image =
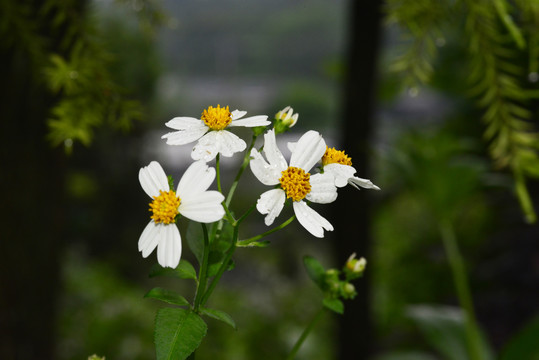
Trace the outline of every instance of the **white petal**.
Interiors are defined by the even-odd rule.
[[[282,176],[280,168],[271,165],[266,162],[262,156],[256,149],[252,149],[251,152],[250,169],[257,179],[265,185],[274,185],[278,184],[281,177]]]
[[[156,224],[152,219],[148,224],[143,231],[139,239],[138,244],[138,251],[142,252],[142,256],[145,258],[149,256],[157,246],[161,238],[161,230],[164,225],[162,224]]]
[[[168,179],[164,171],[159,163],[153,160],[148,166],[144,167],[139,170],[139,181],[144,191],[151,197],[158,196],[160,195],[159,190],[167,191],[171,189],[170,188],[168,183]]]
[[[222,219],[225,213],[224,209],[221,203],[224,199],[223,195],[217,191],[205,191],[207,192],[200,193],[195,197],[190,197],[186,199],[182,199],[179,208],[180,214],[194,221],[205,223],[210,223]]]
[[[268,214],[265,218],[265,224],[268,226],[272,224],[277,216],[281,213],[282,209],[283,209],[286,198],[285,192],[281,189],[273,189],[263,193],[258,200],[256,207],[258,211],[262,214]]]
[[[356,171],[352,166],[335,163],[324,166],[324,173],[329,173],[333,175],[335,179],[335,185],[338,187],[345,187],[348,183],[348,179],[353,177]]]
[[[365,179],[356,177],[352,177],[348,179],[348,183],[358,189],[361,187],[368,189],[380,190],[380,188],[374,184],[369,179]]]
[[[170,132],[162,136],[163,139],[167,139],[167,145],[182,145],[190,143],[195,141],[202,137],[209,129],[202,120],[193,118],[183,117],[178,117],[173,119],[166,123],[166,126],[177,130],[179,131]]]
[[[234,153],[243,151],[246,147],[246,143],[241,139],[232,133],[225,130],[218,131],[211,131],[202,137],[195,146],[192,151],[191,155],[194,160],[198,160],[211,161],[219,153],[224,156],[229,157],[233,155]]]
[[[266,126],[271,124],[271,122],[267,120],[268,116],[264,115],[260,115],[256,116],[250,117],[244,119],[238,120],[232,120],[232,121],[228,126],[232,127],[236,126],[249,127]]]
[[[280,172],[286,170],[288,167],[286,160],[277,146],[276,141],[274,130],[273,129],[264,134],[264,153],[270,165],[280,171]]]
[[[337,196],[337,189],[334,182],[334,177],[330,174],[325,173],[323,174],[317,174],[310,176],[311,191],[307,194],[306,199],[312,202],[319,203],[330,203],[336,200]]]
[[[312,130],[305,133],[298,141],[290,160],[290,166],[298,167],[308,172],[318,161],[320,161],[326,150],[326,145],[321,135],[317,132]]]
[[[166,126],[172,129],[177,130],[186,130],[203,126],[204,127],[206,126],[202,120],[200,119],[195,118],[191,117],[176,117],[165,123]]]
[[[315,211],[308,206],[303,200],[298,202],[293,202],[294,211],[298,220],[303,227],[313,235],[320,238],[324,237],[324,229],[328,231],[333,231],[333,226],[323,217]]]
[[[237,110],[235,110],[231,112],[231,116],[232,120],[236,120],[246,115],[247,113],[247,111],[242,111],[235,109]]]
[[[209,166],[203,161],[196,161],[187,168],[178,184],[176,194],[183,200],[193,196],[198,196],[198,194],[207,190],[215,178],[216,175],[215,168]]]
[[[171,224],[167,225],[163,225],[162,236],[161,240],[158,245],[157,253],[158,263],[163,267],[168,267],[175,268],[178,266],[181,256],[182,249],[181,238],[178,228],[175,224]]]
[[[288,142],[287,145],[287,147],[292,154],[294,152],[297,145],[297,142]]]

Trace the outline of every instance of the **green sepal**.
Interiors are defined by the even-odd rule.
[[[143,296],[146,298],[151,298],[155,299],[160,300],[167,303],[180,306],[188,306],[189,302],[182,296],[172,291],[168,290],[158,287],[152,289]]]
[[[156,356],[157,360],[184,360],[198,348],[207,331],[207,326],[203,319],[197,314],[190,310],[179,308],[165,308],[158,310],[156,317],[154,339],[156,350]]]
[[[314,258],[310,256],[304,256],[303,261],[307,272],[309,276],[323,292],[326,288],[326,283],[325,279],[326,275],[326,272],[323,266]]]
[[[201,314],[223,322],[227,324],[233,328],[233,329],[237,330],[237,327],[235,322],[230,315],[220,310],[205,308],[201,307],[200,312]]]
[[[335,312],[339,314],[343,314],[344,312],[344,305],[342,301],[336,298],[324,298],[323,302],[323,306],[334,312]]]
[[[257,126],[252,128],[253,134],[256,136],[258,136],[264,133],[268,127],[266,126]]]
[[[175,277],[183,279],[190,279],[197,280],[197,276],[196,271],[193,266],[189,261],[182,259],[177,267],[174,269],[166,267],[162,267],[158,264],[155,264],[151,269],[149,275],[150,277],[163,276]]]
[[[170,175],[168,175],[167,178],[170,190],[174,190],[174,180],[172,176]]]

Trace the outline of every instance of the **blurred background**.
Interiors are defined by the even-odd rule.
[[[533,48],[539,12],[525,12],[527,1],[517,1],[516,30],[506,18],[486,18],[502,33],[500,51],[470,53],[470,44],[479,30],[470,31],[470,12],[433,12],[435,1],[347,1],[343,0],[205,1],[142,0],[35,1],[0,0],[0,112],[2,208],[1,212],[0,359],[84,359],[95,353],[110,359],[155,359],[153,336],[155,311],[163,305],[142,296],[151,288],[162,285],[187,295],[194,291],[193,283],[147,277],[156,255],[143,259],[136,249],[139,236],[148,221],[147,197],[138,183],[138,170],[155,159],[178,180],[189,162],[190,146],[168,147],[160,137],[169,130],[163,124],[175,116],[198,117],[205,107],[220,105],[247,111],[248,115],[273,114],[290,104],[299,115],[299,123],[283,137],[290,142],[310,128],[322,132],[329,146],[347,151],[360,177],[372,179],[382,192],[341,188],[337,202],[317,208],[336,228],[323,239],[312,238],[297,222],[270,237],[271,247],[238,249],[235,269],[225,274],[210,302],[233,316],[239,330],[208,319],[209,330],[196,359],[283,359],[320,305],[322,295],[304,272],[302,256],[313,255],[325,266],[339,268],[353,252],[368,259],[366,275],[356,283],[358,298],[345,302],[345,317],[326,316],[304,345],[297,359],[465,359],[461,316],[439,224],[449,221],[464,257],[479,323],[492,350],[501,359],[538,359],[539,319],[539,226],[531,222],[530,205],[539,203],[536,162],[504,162],[492,145],[492,114],[504,105],[488,103],[488,79],[493,76],[512,92],[514,79],[530,98],[509,95],[511,108],[526,125],[513,125],[514,129],[530,132],[537,119],[537,51]],[[264,189],[247,170],[232,206],[238,213],[250,206]],[[498,57],[514,59],[499,66],[502,75],[484,75],[482,86],[470,86],[470,79]],[[264,230],[262,215],[254,214],[239,236],[250,237]],[[229,171],[240,161],[234,158],[223,161],[225,190],[231,183]],[[510,36],[521,27],[527,47],[514,46]],[[510,143],[522,133],[510,134],[504,144]],[[195,261],[186,245],[183,257]],[[249,131],[237,133],[247,140]]]

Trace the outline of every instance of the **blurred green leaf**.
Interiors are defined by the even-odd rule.
[[[505,347],[501,353],[500,360],[511,360],[515,359],[524,360],[539,360],[539,316],[537,316],[525,326],[523,329],[519,331],[517,335],[513,337]]]
[[[160,300],[167,303],[180,306],[186,306],[190,303],[182,296],[172,291],[168,290],[158,287],[152,289],[143,296],[146,298],[151,298],[155,299]]]
[[[230,315],[220,310],[205,308],[201,307],[203,308],[200,308],[201,314],[208,316],[212,318],[223,322],[229,325],[236,330],[237,330],[237,326],[236,326],[235,322]]]
[[[304,265],[310,278],[315,282],[320,289],[324,291],[326,286],[325,281],[325,276],[326,272],[323,266],[314,258],[310,256],[305,256],[303,259]]]
[[[335,312],[339,314],[343,314],[344,312],[344,305],[342,301],[338,299],[334,298],[324,298],[323,303],[324,307],[328,308],[330,310]]]
[[[186,235],[187,244],[195,256],[199,264],[201,264],[203,255],[204,243],[204,237],[202,229],[199,223],[193,221],[189,221],[187,228]]]
[[[207,331],[207,326],[200,316],[190,310],[178,308],[164,308],[157,311],[155,327],[155,338],[156,354],[157,360],[184,360],[198,348]]]
[[[417,305],[408,307],[407,314],[417,325],[431,346],[436,350],[446,359],[451,360],[460,360],[469,359],[468,354],[464,318],[462,311],[458,308],[443,306]],[[480,344],[481,354],[481,359],[485,360],[494,359],[493,352],[485,341]]]

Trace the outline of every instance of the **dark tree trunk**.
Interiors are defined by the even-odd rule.
[[[350,1],[348,14],[349,18],[348,44],[346,64],[347,70],[344,81],[343,127],[342,146],[351,157],[359,177],[369,178],[369,157],[372,128],[376,100],[375,95],[378,53],[380,40],[381,17],[381,1]],[[366,257],[368,261],[365,277],[357,282],[358,295],[354,300],[345,303],[345,315],[340,317],[338,359],[367,359],[373,350],[373,335],[370,300],[370,267],[377,266],[370,261],[370,203],[374,193],[370,190],[359,191],[348,185],[339,191],[338,209],[335,209],[334,221],[336,239],[335,243],[339,264],[343,264],[352,253]]]
[[[64,229],[64,172],[65,158],[62,149],[53,149],[46,137],[48,131],[46,123],[51,108],[55,100],[43,83],[43,66],[49,54],[53,52],[65,55],[68,51],[62,41],[67,25],[80,20],[73,16],[82,14],[84,1],[79,2],[75,11],[70,12],[64,26],[53,26],[52,21],[57,11],[68,11],[55,8],[44,17],[42,11],[45,1],[11,2],[6,8],[16,9],[11,15],[16,14],[18,23],[23,25],[24,33],[18,29],[2,28],[0,50],[0,162],[0,188],[2,203],[0,214],[0,251],[2,255],[0,273],[0,358],[8,360],[54,359],[54,346],[56,294],[60,281],[60,263]],[[5,14],[0,14],[0,23],[15,23]]]

